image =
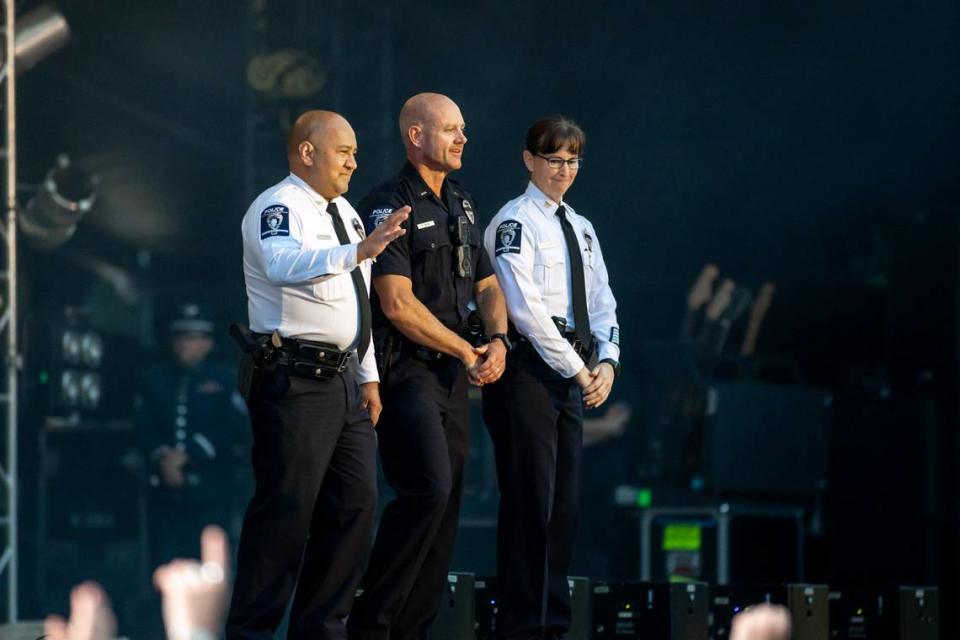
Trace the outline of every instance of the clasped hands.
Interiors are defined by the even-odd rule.
[[[464,359],[469,381],[472,385],[481,386],[495,382],[501,377],[505,369],[507,351],[505,346],[501,340],[497,339],[474,348],[470,353],[474,360]]]

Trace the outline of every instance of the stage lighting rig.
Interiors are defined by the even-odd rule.
[[[15,52],[15,67],[18,75],[28,70],[64,46],[70,38],[70,28],[66,19],[59,11],[48,5],[42,5],[23,15],[16,21]]]
[[[32,377],[43,391],[36,397],[36,401],[43,404],[44,414],[64,416],[98,414],[102,408],[103,387],[101,370],[104,360],[104,338],[100,333],[90,327],[87,314],[82,310],[68,308],[60,313],[35,323],[28,343],[31,348]]]
[[[72,237],[81,219],[93,206],[97,197],[99,178],[75,166],[67,154],[60,154],[35,195],[28,203],[18,220],[21,232],[36,246],[45,250],[51,250],[60,246]]]

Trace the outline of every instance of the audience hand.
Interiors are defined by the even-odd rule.
[[[116,620],[109,600],[102,588],[97,583],[88,581],[73,587],[70,597],[70,616],[68,621],[58,616],[48,616],[44,624],[45,637],[49,640],[113,640],[116,635]]]
[[[791,631],[790,613],[782,606],[766,604],[760,604],[746,609],[734,617],[731,630],[730,640],[789,640]]]
[[[212,639],[219,636],[223,616],[227,603],[229,550],[225,532],[219,527],[211,525],[203,530],[201,538],[201,562],[179,559],[158,568],[154,574],[154,584],[162,595],[162,611],[168,640],[190,640],[207,637]]]

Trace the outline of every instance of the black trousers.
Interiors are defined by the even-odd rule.
[[[309,640],[345,639],[345,626],[369,544],[376,504],[376,437],[367,411],[359,404],[359,386],[349,372],[322,382],[291,376],[283,366],[266,380],[250,405],[254,440],[252,452],[256,491],[245,513],[239,547],[235,585],[226,628],[228,640],[272,639],[296,586],[287,638]]]
[[[437,364],[427,364],[406,356],[401,356],[392,366],[382,391],[383,409],[378,427],[379,449],[385,477],[398,496],[388,504],[383,514],[368,567],[362,581],[363,594],[356,601],[348,623],[351,640],[407,640],[426,637],[426,631],[436,614],[445,585],[457,529],[463,482],[464,464],[469,451],[469,425],[466,374],[461,362],[449,359]]]
[[[577,524],[579,471],[581,458],[583,409],[581,388],[571,379],[565,379],[547,366],[529,344],[521,343],[510,353],[505,374],[497,383],[483,388],[484,419],[495,447],[500,500],[497,540],[497,569],[500,594],[497,622],[497,636],[505,639],[561,637],[570,626],[570,606],[567,579]]]

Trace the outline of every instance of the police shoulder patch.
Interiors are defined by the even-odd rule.
[[[610,331],[610,337],[609,342],[615,345],[620,346],[620,334],[619,327],[613,326]]]
[[[520,253],[521,249],[522,233],[522,224],[514,220],[506,220],[497,227],[495,243],[495,254],[497,256],[508,253]]]
[[[374,228],[384,221],[394,210],[393,206],[386,205],[384,206],[379,206],[370,211],[368,218],[368,228]]]
[[[261,213],[260,228],[261,239],[290,235],[289,222],[290,214],[289,210],[286,206],[279,204],[273,204],[265,208]]]

